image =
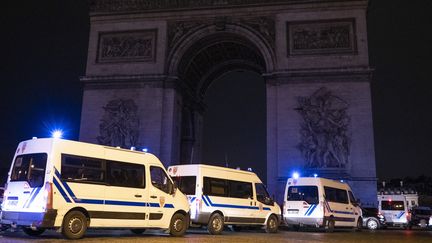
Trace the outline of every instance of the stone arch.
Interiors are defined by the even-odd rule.
[[[229,34],[244,38],[255,44],[258,49],[261,53],[265,61],[266,65],[266,72],[271,72],[274,70],[276,61],[274,51],[271,44],[261,34],[254,30],[245,26],[238,24],[226,24],[224,31],[218,30],[217,25],[209,25],[195,30],[193,34],[184,37],[180,39],[178,43],[175,44],[171,50],[168,55],[167,72],[169,76],[177,76],[178,72],[178,66],[184,54],[198,42],[202,39],[207,37],[211,35],[225,35]]]
[[[168,56],[167,69],[168,75],[176,81],[182,95],[181,120],[180,151],[180,163],[200,162],[202,147],[203,114],[205,110],[204,97],[207,89],[214,80],[226,73],[236,70],[244,70],[253,71],[261,75],[273,71],[274,67],[274,54],[271,45],[261,34],[250,28],[236,24],[225,24],[222,31],[217,24],[200,27],[190,32],[194,33],[180,38],[177,44],[173,45],[172,49]],[[197,65],[201,66],[198,69],[193,67]],[[197,74],[197,70],[201,72]]]

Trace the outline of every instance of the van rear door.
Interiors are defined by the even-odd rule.
[[[44,202],[43,189],[44,185],[47,160],[47,153],[34,153],[32,154],[23,154],[16,156],[11,172],[10,177],[4,197],[4,206],[2,210],[6,211],[23,212],[45,212],[46,202]]]
[[[309,217],[316,216],[316,213],[320,210],[317,210],[319,202],[318,191],[318,186],[308,185],[306,186],[289,186],[287,194],[287,201],[284,209],[286,217]]]

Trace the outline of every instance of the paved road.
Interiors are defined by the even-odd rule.
[[[115,230],[111,231],[105,230],[91,230],[87,233],[85,238],[78,242],[98,242],[102,241],[111,242],[143,242],[147,243],[160,242],[168,242],[172,243],[183,242],[208,242],[212,243],[221,242],[251,242],[255,243],[264,242],[270,242],[274,243],[281,242],[359,242],[383,242],[387,243],[394,242],[432,242],[432,230],[427,231],[418,229],[420,230],[389,230],[353,232],[343,230],[332,233],[327,233],[309,230],[309,231],[296,232],[283,230],[276,234],[267,234],[263,232],[251,231],[233,232],[225,230],[223,235],[217,236],[208,235],[205,230],[189,230],[186,236],[177,238],[172,237],[159,231],[149,231],[144,234],[139,236],[124,230]],[[22,232],[19,231],[15,232],[5,232],[0,234],[0,242],[44,242],[65,241],[60,234],[53,231],[48,231],[39,237],[28,237]]]

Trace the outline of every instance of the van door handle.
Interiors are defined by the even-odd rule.
[[[252,200],[250,203],[250,206],[252,206]]]
[[[151,199],[156,199],[158,197],[153,195],[149,197],[153,198]]]
[[[142,195],[136,194],[135,197],[140,198],[142,197]]]
[[[346,207],[347,210],[350,208]]]

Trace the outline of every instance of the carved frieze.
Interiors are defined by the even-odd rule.
[[[186,9],[197,8],[213,7],[228,6],[245,5],[258,4],[272,4],[279,3],[281,4],[289,2],[298,2],[302,0],[257,0],[89,0],[90,11],[95,12],[125,11],[163,10],[166,9],[177,9],[182,8]]]
[[[347,112],[349,105],[346,101],[336,95],[325,87],[316,90],[310,97],[299,97],[297,110],[303,119],[300,125],[301,142],[298,146],[306,163],[304,167],[312,169],[346,169],[349,162],[350,148],[350,137],[349,133],[350,119]]]
[[[265,16],[260,16],[262,17],[244,18],[221,17],[210,19],[195,20],[179,21],[175,21],[168,23],[168,45],[170,49],[183,38],[181,37],[187,36],[191,34],[198,29],[205,26],[214,25],[217,31],[224,31],[227,24],[236,25],[241,25],[248,28],[252,29],[260,33],[262,37],[266,40],[272,48],[274,48],[275,38],[275,22],[273,17]]]
[[[103,32],[99,33],[97,63],[117,62],[154,62],[155,60],[157,30],[136,30],[138,31],[118,32]]]
[[[208,22],[197,20],[190,20],[186,21],[182,21],[170,22],[168,24],[168,45],[170,48],[174,46],[182,37],[193,32],[193,30],[197,29],[206,25]]]
[[[139,125],[138,108],[134,100],[130,99],[116,99],[108,102],[108,103],[104,108],[104,114],[101,120],[99,127],[100,134],[97,138],[99,144],[111,146],[119,146],[123,148],[129,148],[133,146],[137,146],[139,135]]]
[[[288,55],[327,54],[354,53],[356,52],[356,41],[355,24],[354,19],[345,19],[341,20],[305,22],[287,22]]]

